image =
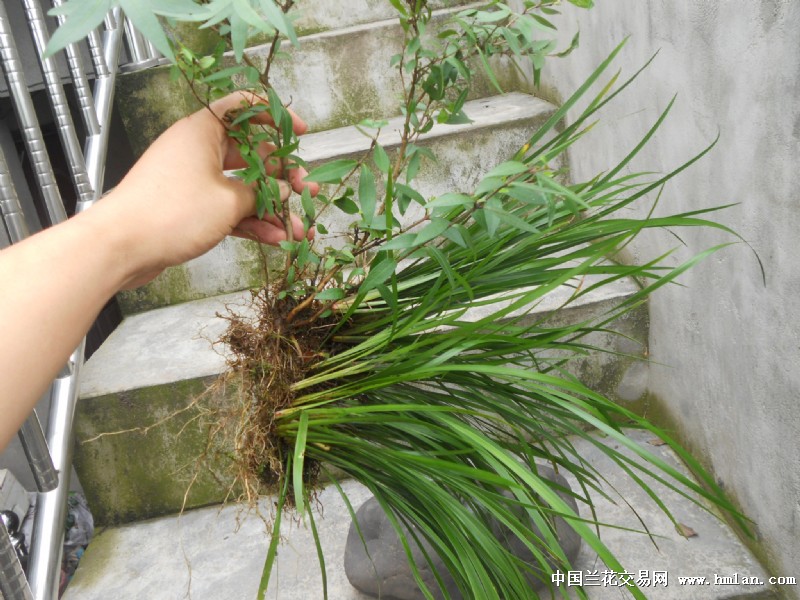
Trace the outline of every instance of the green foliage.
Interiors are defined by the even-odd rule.
[[[108,12],[115,7],[121,8],[143,35],[150,40],[163,55],[175,61],[171,45],[158,16],[178,21],[199,22],[204,28],[224,23],[222,32],[230,35],[238,59],[240,59],[247,39],[253,29],[268,34],[279,32],[295,43],[297,39],[291,23],[285,16],[281,6],[273,0],[214,0],[204,3],[193,0],[69,0],[61,6],[51,9],[48,14],[67,16],[66,21],[51,38],[47,48],[47,54],[51,55],[68,44],[84,38],[102,22]]]
[[[349,216],[351,225],[334,247],[291,238],[288,204],[281,201],[275,174],[302,164],[289,113],[270,84],[268,71],[283,39],[296,40],[288,17],[293,1],[215,0],[203,5],[175,4],[169,16],[220,26],[234,52],[235,66],[224,60],[224,44],[209,56],[198,56],[174,42],[174,76],[183,78],[203,105],[233,91],[262,86],[224,120],[247,165],[238,176],[257,185],[257,214],[279,216],[287,227],[286,268],[264,291],[281,320],[280,335],[296,343],[286,352],[304,354],[298,340],[311,329],[326,331],[312,351],[317,358],[286,389],[290,401],[269,414],[270,434],[276,436],[278,512],[259,593],[265,593],[279,538],[281,509],[289,504],[308,517],[324,565],[310,506],[313,484],[308,465],[332,465],[365,484],[385,509],[410,559],[415,538],[424,538],[444,561],[465,597],[493,600],[530,597],[525,565],[510,554],[492,532],[491,522],[500,521],[529,549],[544,572],[572,569],[555,536],[553,517],[562,517],[598,554],[609,569],[623,571],[588,517],[577,515],[536,472],[535,460],[568,471],[579,481],[574,495],[593,512],[590,494],[601,492],[602,477],[583,462],[570,440],[579,437],[597,445],[671,516],[648,483],[652,478],[697,501],[709,500],[742,521],[715,482],[674,440],[646,420],[581,385],[566,371],[568,361],[592,349],[583,338],[607,325],[719,247],[712,248],[677,266],[668,265],[668,254],[642,265],[623,265],[607,260],[648,228],[707,227],[734,233],[702,216],[707,210],[643,220],[620,216],[621,210],[655,192],[709,149],[662,177],[622,173],[663,122],[672,104],[623,160],[588,182],[569,182],[563,169],[565,152],[589,132],[594,114],[630,84],[630,79],[612,92],[615,76],[593,97],[587,96],[620,51],[618,47],[513,157],[491,170],[473,190],[458,190],[428,199],[414,185],[423,162],[436,159],[420,138],[437,124],[469,123],[464,107],[475,67],[483,69],[499,89],[490,64],[499,55],[532,61],[536,80],[547,57],[566,54],[578,46],[577,34],[568,48],[558,52],[553,37],[559,0],[524,1],[519,12],[499,0],[459,11],[447,25],[433,29],[426,0],[390,0],[405,35],[403,50],[390,60],[405,90],[398,112],[404,117],[400,147],[390,155],[376,140],[385,122],[368,120],[358,126],[373,142],[364,156],[333,161],[313,169],[307,179],[327,186],[316,200],[306,191],[299,198],[304,223],[324,234],[326,213],[337,210]],[[556,327],[527,315],[547,294],[566,285],[576,286],[566,306],[597,289],[629,276],[641,281],[642,290],[594,320]],[[622,425],[651,431],[672,447],[702,479],[701,486],[625,436]],[[95,11],[109,9],[113,0],[91,4],[72,0],[62,9],[70,20],[53,38],[55,46],[82,34],[78,18],[97,24]],[[254,30],[274,35],[266,66],[258,71],[245,52],[247,36]],[[140,10],[131,15],[153,41],[164,34]],[[589,430],[601,432],[638,456],[635,462],[613,446],[600,444]],[[273,164],[265,166],[257,150],[260,143],[274,145]],[[540,540],[524,525],[531,519],[544,534]],[[591,8],[592,0],[569,0],[578,7]],[[402,533],[401,524],[415,526],[410,538]],[[414,572],[427,598],[434,594]],[[168,15],[151,0],[151,13]],[[259,369],[274,368],[269,360],[261,360]],[[488,316],[469,318],[478,309]]]

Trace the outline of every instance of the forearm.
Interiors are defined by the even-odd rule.
[[[288,236],[280,219],[255,218],[255,193],[251,185],[225,177],[223,171],[245,167],[237,146],[221,123],[221,116],[253,99],[245,94],[235,93],[214,103],[215,115],[204,109],[179,121],[158,138],[111,194],[82,214],[0,253],[0,451],[4,448],[87,331],[103,306],[118,290],[143,285],[168,266],[179,264],[205,253],[231,233],[275,245]],[[304,183],[305,169],[297,168],[284,173],[273,172],[290,180],[279,185],[282,202],[288,200],[290,187],[300,194],[306,186],[314,196],[319,186]],[[293,216],[294,240],[306,235],[301,220]],[[300,135],[307,126],[293,115],[295,132]],[[269,113],[264,111],[255,118],[269,125]],[[265,143],[259,149],[266,159],[272,149]]]
[[[130,273],[125,264],[123,245],[114,230],[103,226],[100,210],[96,216],[92,210],[0,252],[0,320],[3,330],[0,334],[0,416],[0,450],[7,444],[79,343],[106,302],[125,282]]]

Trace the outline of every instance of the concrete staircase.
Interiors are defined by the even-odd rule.
[[[85,366],[76,426],[75,464],[98,524],[109,526],[91,545],[65,598],[69,600],[193,598],[198,600],[254,598],[267,545],[264,523],[254,515],[240,522],[242,508],[221,505],[229,489],[210,471],[197,469],[196,460],[206,446],[202,415],[195,409],[180,411],[197,399],[198,408],[220,400],[208,388],[225,366],[224,348],[213,345],[227,323],[217,315],[228,307],[244,307],[251,288],[263,281],[263,250],[248,241],[228,240],[207,255],[169,271],[147,287],[119,297],[127,318]],[[313,164],[359,154],[367,150],[370,141],[349,125],[367,117],[395,117],[398,91],[387,67],[390,56],[399,50],[401,32],[384,2],[357,0],[363,10],[347,10],[352,17],[344,17],[336,0],[300,2],[306,10],[298,29],[306,34],[293,52],[298,67],[277,64],[280,92],[309,123],[313,132],[303,138],[301,154]],[[766,575],[723,524],[679,497],[664,493],[679,518],[700,535],[685,540],[627,480],[603,465],[604,455],[587,447],[587,456],[601,466],[611,485],[638,510],[655,533],[666,537],[657,550],[644,535],[608,529],[605,539],[631,571],[669,571],[669,586],[649,588],[652,598],[724,598],[768,596],[770,586],[678,586],[677,577],[738,574],[766,579]],[[440,159],[423,167],[416,181],[423,195],[470,189],[486,171],[509,157],[556,108],[532,95],[530,83],[510,61],[496,64],[499,80],[509,94],[495,97],[487,81],[479,80],[465,111],[475,121],[469,125],[437,126],[423,138]],[[604,334],[587,341],[614,352],[586,357],[573,366],[574,372],[591,387],[635,408],[647,395],[647,313],[644,305],[613,326],[623,335]],[[195,108],[186,90],[168,83],[164,68],[124,76],[117,94],[134,147],[141,152],[163,127]],[[269,598],[314,600],[322,597],[315,549],[304,526],[287,528]],[[326,488],[319,498],[325,517],[318,522],[327,552],[329,596],[332,600],[362,599],[347,583],[340,560],[350,518],[335,490]],[[606,309],[638,290],[634,282],[622,281],[549,318],[578,321]],[[621,501],[617,506],[598,498],[598,519],[634,529],[639,523]],[[547,317],[570,291],[566,289],[538,307],[531,318]],[[390,151],[398,144],[397,124],[391,120],[380,141]],[[361,486],[351,481],[343,484],[355,506],[368,496]],[[591,598],[620,597],[621,588],[587,587]],[[578,568],[591,571],[605,568],[585,551]],[[440,2],[439,19],[468,2]],[[267,498],[261,506],[267,515],[272,504]]]

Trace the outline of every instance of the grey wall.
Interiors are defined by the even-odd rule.
[[[552,61],[543,82],[564,97],[627,35],[632,36],[616,65],[629,75],[659,49],[655,63],[603,118],[603,124],[573,154],[574,180],[599,172],[626,153],[676,92],[677,104],[665,128],[637,163],[638,167],[667,171],[722,133],[713,153],[666,188],[659,211],[685,211],[711,205],[741,203],[717,216],[750,242],[764,263],[768,283],[764,287],[756,260],[744,244],[725,249],[679,279],[686,287],[670,286],[652,298],[650,390],[662,401],[685,442],[703,458],[748,516],[755,520],[759,539],[755,547],[776,575],[800,575],[800,355],[800,93],[800,4],[797,0],[694,0],[686,3],[667,0],[600,0],[591,12],[566,7],[561,25],[565,40],[580,26],[582,47],[563,61]],[[677,253],[675,261],[729,238],[706,230],[683,233],[690,250]],[[675,237],[656,235],[640,240],[632,252],[639,260],[676,245]],[[792,597],[799,597],[797,587],[783,589]]]

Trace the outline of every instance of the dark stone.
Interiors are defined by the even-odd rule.
[[[405,552],[397,534],[375,497],[365,502],[355,514],[363,537],[363,542],[354,524],[350,526],[345,550],[344,563],[346,575],[353,586],[363,593],[385,600],[425,600],[413,576]],[[414,543],[407,528],[403,527],[412,549],[412,554],[424,581],[437,600],[444,597],[423,552],[431,556],[436,570],[453,600],[461,600],[462,596],[440,558],[433,552],[431,547],[420,535],[421,547]],[[501,523],[495,521],[491,526],[496,537],[503,540],[503,545],[518,557],[531,565],[535,563],[532,552]],[[581,539],[565,521],[559,518],[555,524],[562,549],[570,562],[574,561],[580,551]],[[570,489],[568,481],[548,467],[540,466],[537,470],[541,477],[554,482],[566,489]],[[549,577],[542,574],[540,568],[534,567],[538,577],[532,573],[527,576],[532,589],[545,590]],[[558,494],[578,514],[578,508],[574,498],[559,490]],[[531,529],[539,538],[542,532],[531,522]],[[520,517],[524,514],[523,508],[514,507]],[[510,492],[504,494],[511,497]]]

